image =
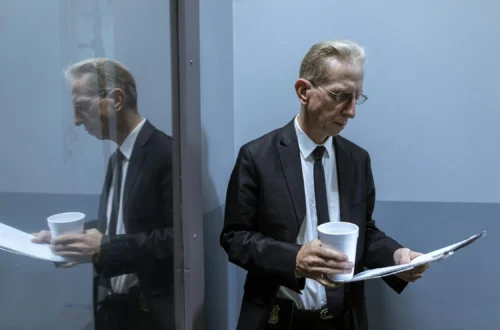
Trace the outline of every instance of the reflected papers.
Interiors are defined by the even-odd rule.
[[[65,258],[55,255],[48,244],[42,244],[32,243],[31,240],[33,237],[32,235],[1,223],[0,224],[0,249],[10,252],[35,258],[45,260],[57,262],[63,262],[67,260]]]

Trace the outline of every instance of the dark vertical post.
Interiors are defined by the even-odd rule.
[[[203,212],[201,166],[201,124],[200,101],[200,42],[199,19],[199,0],[171,0],[172,83],[173,134],[175,142],[174,151],[174,232],[176,240],[175,244],[176,316],[176,330],[203,330],[204,318],[203,312],[204,298],[203,232]]]

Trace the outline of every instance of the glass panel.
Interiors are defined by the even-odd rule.
[[[174,329],[172,156],[170,13],[168,1],[150,0],[146,4],[138,0],[47,1],[1,0],[0,5],[0,78],[0,95],[3,120],[0,171],[0,248],[15,250],[0,252],[0,329],[93,329],[94,307],[102,329]],[[32,232],[42,243],[37,245],[30,242]],[[21,255],[16,252],[31,253],[31,256]]]

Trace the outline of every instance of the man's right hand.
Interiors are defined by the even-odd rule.
[[[313,279],[325,286],[335,288],[340,286],[343,284],[332,282],[324,278],[323,275],[341,274],[350,273],[354,265],[348,259],[346,255],[337,251],[330,249],[321,246],[320,241],[317,239],[303,245],[299,251],[296,260],[296,272],[298,276]]]
[[[37,233],[33,233],[34,238],[31,239],[31,242],[39,244],[50,244],[52,237],[50,231],[43,230]],[[56,267],[67,268],[73,267],[74,266],[78,264],[77,262],[65,262],[61,263],[56,263]]]

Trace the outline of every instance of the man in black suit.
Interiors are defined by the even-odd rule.
[[[140,116],[137,107],[137,93],[134,78],[123,65],[115,61],[97,58],[83,61],[70,67],[66,75],[72,87],[75,126],[83,125],[88,133],[101,140],[112,140],[119,146],[109,159],[103,190],[101,194],[98,219],[87,223],[84,233],[76,235],[70,234],[52,238],[47,230],[37,233],[33,241],[50,243],[56,254],[82,262],[92,262],[94,266],[94,298],[95,328],[101,330],[151,329],[174,330],[173,275],[172,142],[170,137],[157,129],[148,121]],[[74,266],[74,262],[62,266]]]
[[[372,217],[375,200],[375,190],[369,155],[365,150],[339,135],[349,120],[355,117],[356,106],[367,99],[362,90],[365,57],[364,50],[354,42],[338,40],[319,43],[312,47],[302,61],[299,78],[294,85],[301,106],[299,115],[286,125],[242,146],[228,184],[224,226],[219,240],[230,261],[248,271],[237,330],[290,329],[368,330],[363,281],[342,285],[326,280],[323,275],[349,273],[354,266],[354,273],[362,272],[365,267],[374,268],[407,263],[420,254],[402,246],[378,229]],[[322,247],[317,237],[317,225],[331,221],[342,221],[354,223],[360,228],[355,260],[348,260],[343,253]],[[428,265],[382,279],[399,294],[407,283],[420,278]]]

